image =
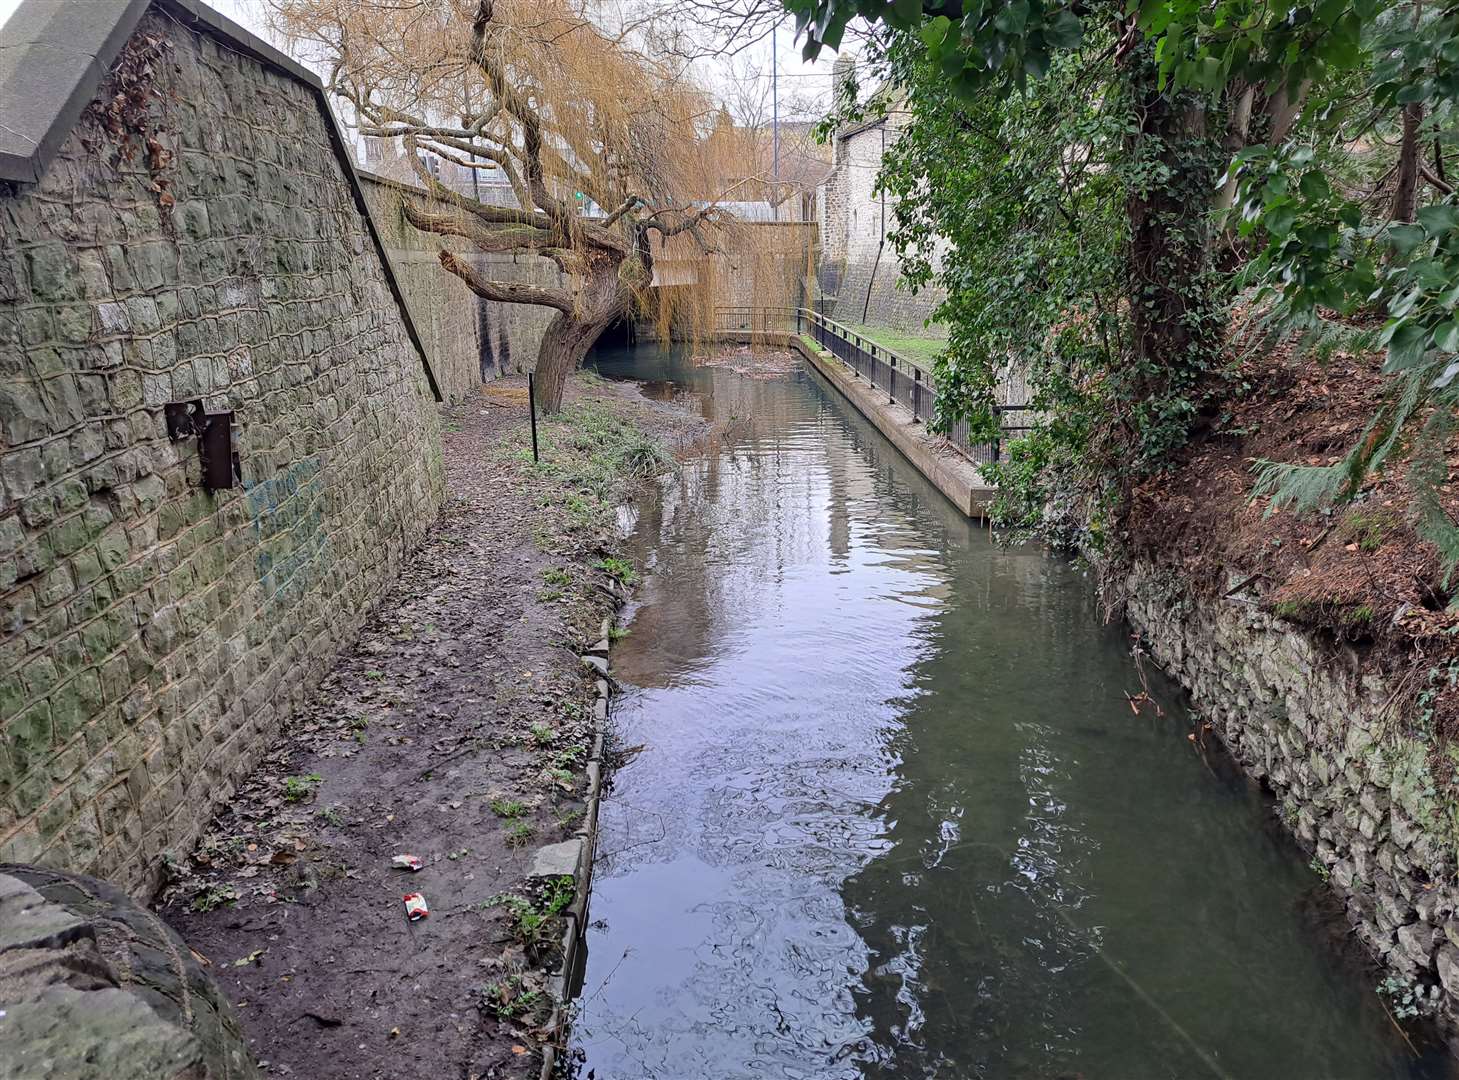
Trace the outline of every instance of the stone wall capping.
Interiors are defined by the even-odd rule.
[[[0,100],[5,102],[6,120],[0,127],[0,179],[23,183],[36,183],[85,109],[110,64],[140,20],[151,0],[91,0],[85,4],[70,0],[26,0],[0,28]]]

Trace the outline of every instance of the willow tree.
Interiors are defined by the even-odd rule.
[[[439,263],[478,296],[490,301],[545,307],[555,312],[541,340],[536,369],[541,406],[550,413],[559,409],[565,380],[605,328],[649,300],[656,254],[672,249],[675,260],[711,254],[727,217],[716,206],[725,171],[708,133],[716,111],[677,63],[656,59],[635,43],[651,40],[643,26],[612,26],[612,13],[596,11],[588,0],[272,0],[280,29],[325,66],[328,87],[363,136],[396,144],[423,192],[402,198],[403,217],[421,232],[457,239],[482,253],[517,253],[547,258],[560,272],[557,285],[491,279],[471,260],[441,243]],[[438,162],[487,180],[495,191],[509,186],[511,198],[488,201],[440,182]],[[689,275],[701,291],[712,287],[716,275],[706,271]],[[712,311],[712,304],[679,305],[691,313]]]

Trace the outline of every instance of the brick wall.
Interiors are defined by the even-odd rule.
[[[442,485],[437,416],[415,351],[313,89],[153,10],[127,46],[165,42],[147,127],[178,155],[164,172],[175,206],[154,191],[145,151],[117,163],[117,139],[83,118],[36,187],[0,188],[0,843],[0,858],[97,872],[139,892],[151,886],[164,851],[185,849],[350,637],[438,508]],[[168,441],[163,403],[199,398],[213,411],[232,410],[242,485],[212,494],[201,487],[196,441]]]

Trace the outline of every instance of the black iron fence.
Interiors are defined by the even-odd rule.
[[[721,333],[748,333],[752,335],[771,334],[801,333],[800,309],[789,307],[779,308],[722,307],[715,310],[715,331]]]
[[[837,357],[873,388],[887,395],[888,402],[907,407],[918,423],[932,419],[936,396],[936,386],[930,374],[917,364],[852,329],[810,309],[797,309],[794,320],[796,333],[808,335],[819,345]],[[989,442],[971,443],[967,421],[959,420],[948,433],[949,441],[974,462],[981,464],[999,461],[1002,455],[1005,438],[1029,429],[1024,425],[1002,423],[1004,438]],[[1028,406],[1000,406],[1000,414],[1012,414],[1015,420]]]

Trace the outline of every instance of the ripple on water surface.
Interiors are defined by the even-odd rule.
[[[625,690],[614,706],[619,744],[645,746],[615,777],[605,801],[575,1047],[597,1080],[785,1078],[1270,1078],[1323,1080],[1438,1076],[1437,1066],[1412,1060],[1354,973],[1336,964],[1298,912],[1314,881],[1249,787],[1210,772],[1183,740],[1187,722],[1169,685],[1156,686],[1170,713],[1132,717],[1122,691],[1140,684],[1117,632],[1098,625],[1086,581],[1067,565],[1032,549],[1002,550],[959,516],[833,393],[804,371],[780,380],[748,380],[646,349],[627,359],[602,358],[604,371],[672,380],[698,393],[710,418],[736,419],[733,436],[717,442],[639,508],[631,543],[648,572],[612,661]]]

